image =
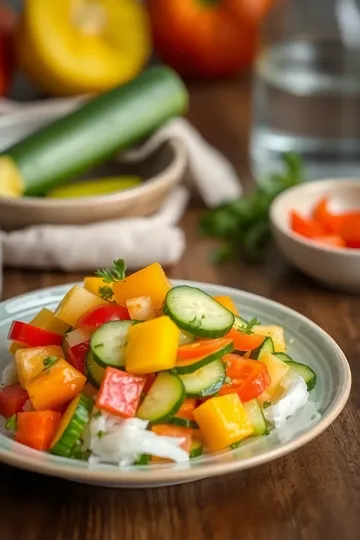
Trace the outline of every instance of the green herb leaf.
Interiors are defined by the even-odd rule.
[[[255,262],[259,260],[271,241],[272,235],[270,227],[269,210],[272,202],[277,195],[288,188],[301,183],[304,177],[302,164],[299,156],[293,153],[287,153],[283,155],[284,170],[283,174],[273,174],[267,180],[262,180],[253,193],[219,206],[206,212],[201,219],[199,225],[199,232],[202,236],[218,238],[223,242],[212,255],[211,259],[213,263],[218,264],[235,258],[241,253]]]
[[[263,404],[263,409],[266,409],[271,406],[271,402],[267,401],[266,400]]]
[[[247,334],[252,334],[253,332],[253,327],[259,324],[259,320],[255,317],[254,317],[245,325],[241,327],[241,332]]]
[[[7,430],[15,432],[17,428],[17,415],[15,414],[8,419],[5,425],[5,427]]]
[[[46,368],[50,368],[57,362],[58,358],[57,356],[50,356],[45,359],[44,358],[43,364]]]
[[[101,438],[106,434],[105,432],[100,430],[100,431],[97,432],[97,436],[100,438]]]
[[[105,300],[111,300],[113,297],[113,291],[111,287],[105,286],[101,286],[103,287],[99,287],[99,293],[101,297]]]
[[[126,269],[126,265],[124,259],[114,260],[112,268],[99,270],[95,271],[96,276],[101,277],[104,281],[104,282],[109,284],[112,283],[123,280],[125,277]]]

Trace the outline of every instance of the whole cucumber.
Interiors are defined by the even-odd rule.
[[[0,196],[43,195],[52,188],[69,180],[112,157],[119,151],[145,138],[169,119],[184,113],[188,105],[188,93],[182,81],[175,72],[165,67],[153,67],[128,83],[92,99],[70,114],[59,119],[6,150],[0,156]]]

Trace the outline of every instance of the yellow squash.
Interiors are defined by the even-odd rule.
[[[106,301],[82,287],[76,285],[70,289],[70,290],[60,302],[55,312],[55,316],[67,324],[73,327],[76,323],[80,316],[88,310],[102,304],[107,304]]]
[[[70,95],[101,92],[130,80],[140,73],[151,53],[151,35],[147,13],[144,6],[136,0],[25,0],[16,40],[20,65],[37,86],[53,95]]]

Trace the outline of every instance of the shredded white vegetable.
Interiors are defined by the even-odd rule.
[[[267,420],[275,425],[276,428],[279,428],[285,424],[288,418],[293,415],[306,404],[309,398],[309,393],[305,382],[303,378],[297,375],[293,375],[281,381],[281,386],[283,386],[286,392],[284,396],[277,402],[273,404],[264,410],[264,414]]]

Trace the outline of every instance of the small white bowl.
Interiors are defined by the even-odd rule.
[[[333,288],[350,292],[360,292],[360,249],[351,249],[330,247],[317,244],[293,232],[290,227],[290,213],[293,209],[306,216],[310,216],[313,208],[322,197],[328,196],[331,207],[334,211],[360,210],[360,181],[335,179],[333,180],[322,180],[303,184],[289,189],[281,194],[273,201],[270,211],[270,218],[276,243],[288,260],[299,269],[316,280]]]

